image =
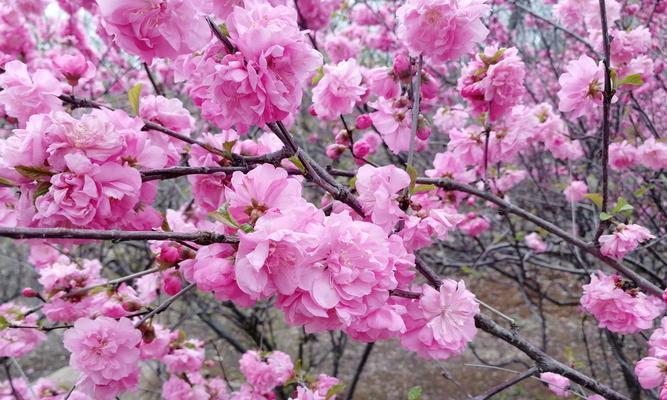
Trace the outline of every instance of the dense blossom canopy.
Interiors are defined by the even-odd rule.
[[[327,400],[352,396],[376,341],[437,363],[457,357],[476,357],[481,364],[462,363],[467,367],[529,366],[505,384],[495,385],[478,398],[489,398],[532,375],[557,397],[628,399],[611,379],[622,376],[633,399],[648,389],[654,398],[667,399],[666,237],[667,233],[667,130],[665,57],[667,6],[660,0],[552,0],[538,4],[499,0],[371,0],[0,0],[0,236],[21,240],[6,247],[26,254],[31,282],[0,303],[0,357],[8,378],[0,384],[0,400],[109,400],[143,390],[144,372],[156,366],[159,396],[166,400]],[[21,363],[40,352],[49,335],[60,338],[77,378],[67,385],[45,378],[30,383]],[[352,382],[342,382],[341,362],[348,337],[366,347]],[[565,348],[551,337],[553,318],[583,340]],[[489,345],[481,330],[519,350],[511,357]],[[239,356],[232,373],[217,344],[222,340]],[[312,373],[325,362],[332,362],[332,376]],[[590,333],[601,341],[599,351],[590,351]],[[422,388],[413,387],[407,398],[420,399]],[[313,348],[332,342],[323,357]],[[525,313],[512,303],[519,297],[526,303]],[[607,378],[595,373],[604,359]],[[608,345],[619,365],[609,366]],[[492,352],[502,360],[485,361]]]

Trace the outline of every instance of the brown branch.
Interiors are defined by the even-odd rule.
[[[534,375],[537,371],[537,367],[533,367],[529,369],[500,384],[489,389],[484,393],[474,397],[472,400],[486,400],[490,399],[497,394],[510,387]]]
[[[103,230],[79,229],[51,228],[12,228],[0,227],[0,237],[6,237],[16,239],[83,239],[124,241],[129,240],[165,240],[184,241],[191,242],[202,245],[207,245],[215,243],[229,243],[233,244],[238,243],[238,239],[236,238],[212,232],[195,232],[191,233],[179,232],[141,231]]]

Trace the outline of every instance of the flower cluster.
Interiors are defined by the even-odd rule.
[[[651,328],[654,320],[665,310],[662,300],[656,297],[644,294],[630,282],[623,280],[619,275],[606,275],[599,271],[591,276],[591,282],[583,287],[583,294],[581,298],[581,304],[584,310],[592,314],[598,321],[599,327],[608,329],[613,332],[624,334],[634,333]]]

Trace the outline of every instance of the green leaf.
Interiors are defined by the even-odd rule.
[[[51,182],[40,182],[37,186],[34,193],[33,194],[33,203],[35,202],[37,198],[41,196],[46,194],[51,186]]]
[[[249,224],[243,224],[238,227],[246,233],[250,233],[254,232],[254,228]]]
[[[10,325],[8,321],[5,317],[1,316],[0,317],[0,330],[3,330],[9,327],[9,325]]]
[[[422,396],[422,388],[419,386],[415,386],[411,388],[410,388],[408,392],[408,400],[421,400]]]
[[[222,23],[218,25],[218,27],[223,34],[227,37],[231,36],[230,35],[227,27],[226,24]]]
[[[618,87],[625,85],[641,86],[644,83],[642,79],[640,74],[632,74],[625,77],[620,81],[618,83]]]
[[[413,192],[416,193],[426,192],[437,189],[437,186],[430,184],[426,185],[416,185],[414,188]]]
[[[620,197],[617,201],[612,211],[612,213],[623,213],[632,212],[634,208],[623,197]]]
[[[311,84],[314,86],[321,80],[324,75],[323,67],[319,67],[316,73],[311,80]]]
[[[0,186],[9,187],[13,187],[17,186],[17,185],[6,179],[0,177]]]
[[[607,221],[613,218],[613,215],[605,212],[603,212],[599,214],[600,221]]]
[[[593,202],[598,208],[602,208],[602,205],[603,199],[600,193],[590,193],[585,195],[585,198],[587,198]]]
[[[20,166],[15,166],[15,170],[20,174],[25,177],[31,179],[36,180],[41,178],[50,177],[54,174],[45,167],[36,167],[26,166],[18,165]]]
[[[232,216],[229,212],[227,208],[227,204],[224,204],[218,211],[207,214],[212,218],[229,226],[233,228],[241,228],[236,220]]]
[[[305,168],[303,164],[299,158],[297,157],[299,156],[293,156],[288,159],[303,173],[305,173]]]
[[[343,392],[345,386],[343,383],[339,383],[330,387],[326,394],[325,399],[326,400],[328,400],[332,398],[338,394]]]
[[[139,83],[134,86],[128,91],[128,99],[133,112],[136,115],[138,115],[139,109],[140,98],[143,84]]]
[[[351,189],[355,189],[356,188],[356,184],[357,178],[355,175],[354,177],[350,178],[348,182],[348,184]]]
[[[418,173],[416,169],[411,165],[407,165],[406,168],[407,173],[410,177],[410,183],[409,188],[411,192],[414,188],[416,183],[416,179],[418,175]]]

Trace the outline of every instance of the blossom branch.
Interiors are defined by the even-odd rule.
[[[0,237],[6,237],[16,239],[83,239],[124,241],[129,240],[163,240],[184,241],[191,242],[202,245],[207,245],[215,243],[229,243],[233,244],[238,243],[238,239],[233,237],[212,232],[195,232],[191,233],[179,232],[140,231],[103,230],[81,229],[49,228],[12,228],[0,227]]]
[[[534,375],[538,371],[537,367],[533,367],[529,369],[498,385],[491,388],[482,394],[476,396],[471,400],[487,400],[491,398],[497,394],[518,383]]]
[[[418,178],[416,182],[424,184],[432,184],[447,190],[454,190],[468,193],[497,205],[505,212],[511,213],[531,222],[571,244],[580,248],[609,266],[626,277],[632,280],[640,287],[649,293],[661,297],[663,292],[660,288],[632,270],[615,260],[602,254],[599,248],[593,244],[588,243],[582,239],[567,232],[554,224],[539,217],[489,192],[480,190],[475,187],[448,179],[428,178]]]
[[[154,309],[142,317],[139,321],[135,323],[135,327],[138,328],[145,322],[154,316],[164,311],[170,307],[177,299],[181,297],[196,286],[195,283],[190,283],[173,296],[169,298]]]

